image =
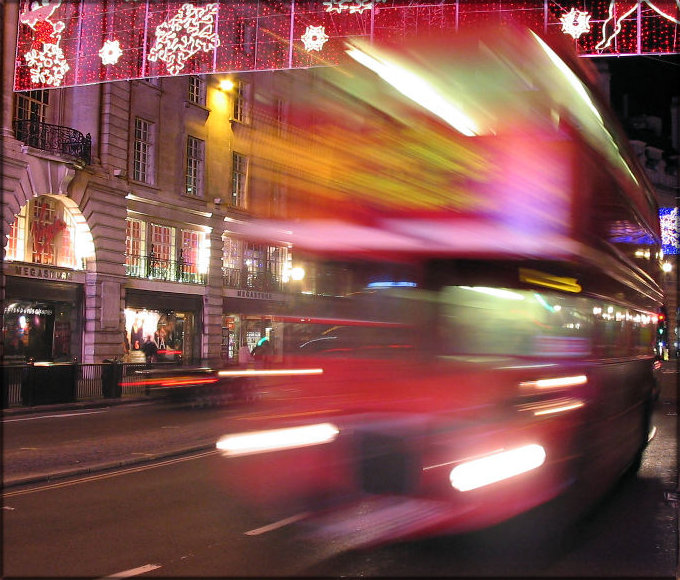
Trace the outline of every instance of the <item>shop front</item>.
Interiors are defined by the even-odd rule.
[[[282,344],[283,336],[280,323],[276,322],[276,317],[282,306],[284,299],[282,295],[274,293],[232,290],[229,295],[224,297],[223,304],[221,355],[223,365],[239,365],[239,350],[245,346],[250,354],[266,340],[272,347],[274,356],[282,352]]]
[[[188,364],[198,363],[200,359],[200,329],[202,309],[201,296],[173,294],[168,293],[128,289],[126,293],[124,342],[126,359],[130,362],[144,362],[148,359],[163,362],[182,362]]]
[[[83,299],[82,284],[72,283],[78,273],[62,269],[31,265],[14,264],[5,264],[5,297],[3,313],[3,328],[4,362],[11,364],[29,360],[63,362],[81,358],[82,338],[82,311]]]

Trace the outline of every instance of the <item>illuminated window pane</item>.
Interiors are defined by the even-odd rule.
[[[31,227],[32,257],[32,262],[40,264],[51,265],[55,265],[55,236],[59,227],[59,223],[55,221],[56,215],[56,204],[48,198],[43,197],[38,199],[33,203]]]
[[[142,277],[146,274],[144,268],[143,243],[144,224],[142,221],[128,218],[126,221],[126,273],[131,276]]]

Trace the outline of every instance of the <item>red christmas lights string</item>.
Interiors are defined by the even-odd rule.
[[[20,10],[14,90],[75,86],[113,80],[190,74],[298,68],[339,64],[345,57],[345,40],[361,37],[398,41],[410,36],[436,30],[462,30],[481,24],[521,23],[545,34],[569,35],[580,55],[647,54],[675,53],[680,51],[680,0],[505,0],[501,3],[493,1],[457,0],[411,2],[407,0],[320,0],[301,2],[282,0],[263,3],[244,1],[111,0],[88,3],[71,0],[23,0]]]

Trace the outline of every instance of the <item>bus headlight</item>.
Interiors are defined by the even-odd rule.
[[[459,491],[468,491],[504,480],[540,467],[545,461],[546,455],[545,450],[541,445],[531,444],[513,449],[496,453],[459,464],[450,473],[450,481],[452,486]]]
[[[224,436],[218,440],[216,447],[226,456],[230,457],[290,449],[328,443],[334,441],[339,433],[339,429],[334,424],[328,423],[317,424],[270,430],[229,435]]]

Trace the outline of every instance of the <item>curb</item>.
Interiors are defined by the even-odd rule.
[[[2,417],[43,413],[94,408],[100,408],[114,406],[118,406],[132,403],[151,402],[149,398],[140,397],[129,399],[100,399],[70,403],[63,403],[34,406],[24,406],[7,408],[2,410]]]
[[[39,483],[45,483],[84,475],[88,475],[110,471],[142,464],[147,464],[201,452],[215,449],[215,443],[211,442],[204,444],[197,445],[190,447],[136,458],[126,459],[97,464],[93,464],[86,467],[67,469],[53,472],[14,478],[2,482],[2,485],[5,490],[17,487]]]

